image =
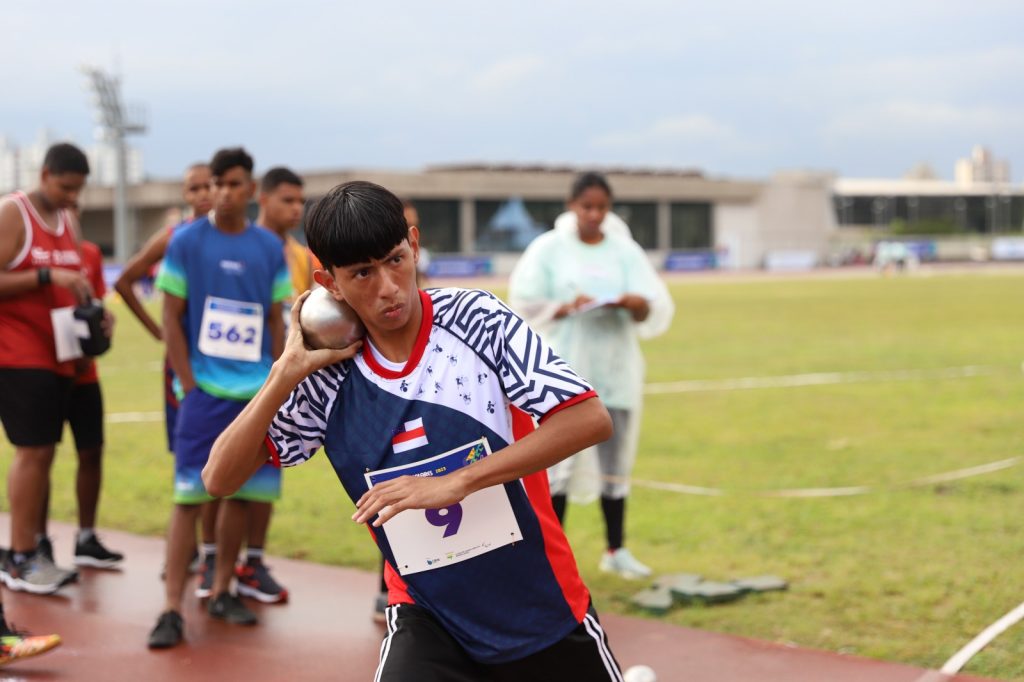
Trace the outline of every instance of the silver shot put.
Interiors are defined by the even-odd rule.
[[[365,336],[365,327],[353,309],[345,302],[335,300],[325,288],[318,288],[313,290],[303,303],[299,313],[299,324],[306,344],[315,349],[329,348],[341,349],[346,347]]]

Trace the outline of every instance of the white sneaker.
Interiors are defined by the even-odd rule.
[[[602,556],[599,567],[602,572],[612,572],[628,579],[640,579],[649,577],[653,574],[651,569],[636,559],[627,548],[622,547],[612,552],[605,552]]]

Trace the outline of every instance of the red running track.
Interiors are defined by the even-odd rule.
[[[146,647],[147,635],[161,609],[163,589],[159,576],[163,559],[163,540],[105,530],[103,540],[127,555],[125,570],[116,572],[84,569],[78,584],[64,588],[59,595],[42,597],[4,591],[5,611],[9,620],[36,633],[58,632],[65,642],[57,651],[0,669],[0,680],[27,682],[50,680],[102,680],[254,682],[286,680],[350,682],[372,680],[383,629],[370,621],[377,576],[366,572],[277,558],[268,559],[276,577],[290,589],[290,604],[265,606],[249,602],[261,617],[261,624],[249,629],[210,620],[190,592],[185,607],[186,643],[175,649],[151,653]],[[982,679],[964,676],[949,678],[915,667],[798,648],[691,629],[650,620],[604,614],[602,618],[613,649],[624,668],[641,663],[652,666],[661,682],[927,682],[952,679],[962,682]],[[70,565],[73,527],[53,522],[57,564]],[[0,524],[10,523],[6,515],[0,515]]]

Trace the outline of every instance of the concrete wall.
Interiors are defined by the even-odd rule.
[[[763,258],[760,230],[760,217],[756,205],[723,203],[713,205],[712,222],[714,229],[714,248],[720,252],[719,266],[728,269],[749,269],[759,267]]]
[[[835,179],[828,175],[808,172],[783,172],[775,175],[769,182],[765,183],[755,205],[758,216],[758,233],[761,249],[762,260],[774,252],[814,252],[820,261],[828,251],[829,241],[838,229],[832,202],[832,185]]]

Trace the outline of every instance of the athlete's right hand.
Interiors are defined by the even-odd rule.
[[[52,284],[68,289],[72,292],[79,304],[86,304],[91,300],[93,294],[91,285],[86,277],[80,273],[62,268],[53,268],[51,271],[51,280]]]
[[[277,363],[281,364],[290,372],[294,372],[299,380],[322,368],[354,357],[362,346],[362,341],[357,341],[343,349],[312,349],[305,343],[299,322],[299,315],[302,306],[309,295],[311,291],[306,291],[298,297],[291,308],[289,332],[285,341],[284,349]]]

